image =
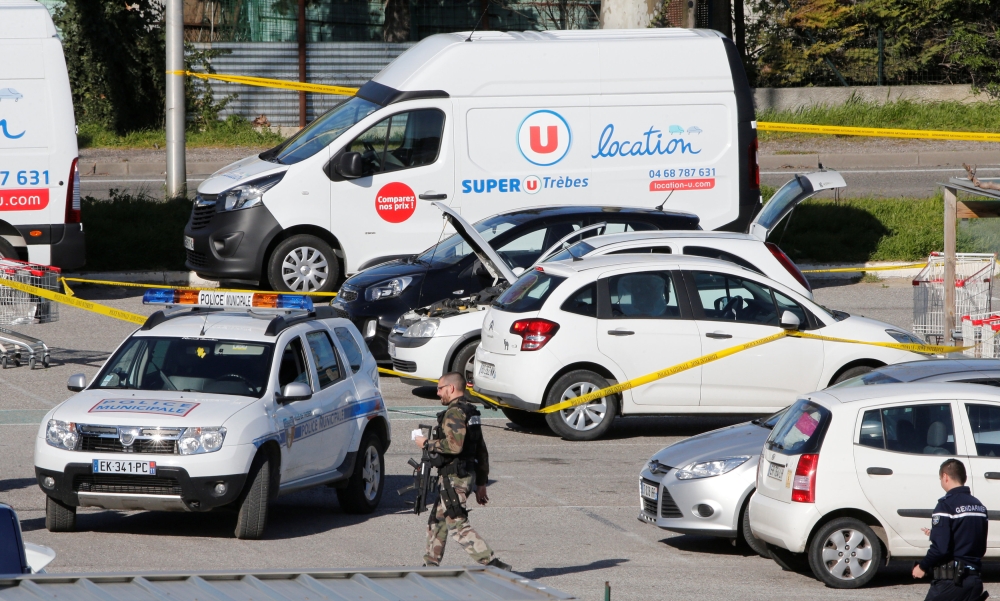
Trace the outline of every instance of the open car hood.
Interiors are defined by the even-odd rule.
[[[440,202],[431,203],[438,208],[460,236],[472,247],[473,251],[490,274],[497,280],[505,280],[512,285],[518,278],[511,269],[500,257],[492,247],[481,237],[479,233],[458,214],[454,210]]]
[[[778,190],[749,225],[746,233],[762,241],[766,241],[769,235],[783,219],[800,203],[822,190],[845,188],[846,183],[841,174],[834,170],[824,170],[816,172],[797,175]]]

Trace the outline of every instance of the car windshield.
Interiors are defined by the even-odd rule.
[[[585,241],[580,241],[551,256],[544,262],[551,262],[575,258],[575,259],[579,259],[585,256],[594,250],[593,246]]]
[[[235,341],[154,337],[132,337],[118,350],[95,380],[94,389],[168,390],[261,397],[266,389],[273,348],[272,344]]]
[[[417,262],[425,263],[433,267],[444,267],[458,263],[473,252],[472,247],[458,234],[454,234],[438,244],[426,250],[416,258]],[[473,225],[473,227],[485,241],[489,242],[497,236],[504,233],[521,223],[504,214],[488,218]]]
[[[376,104],[358,97],[353,97],[334,108],[318,118],[291,138],[272,151],[261,154],[262,159],[288,165],[296,163],[312,156],[330,144],[345,131],[381,107]]]

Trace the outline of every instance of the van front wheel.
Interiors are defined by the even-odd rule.
[[[282,292],[329,292],[334,290],[340,274],[338,260],[330,245],[321,239],[311,235],[302,234],[293,236],[282,242],[274,249],[268,262],[268,279],[272,289]]]

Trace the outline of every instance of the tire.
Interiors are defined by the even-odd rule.
[[[30,359],[29,357],[28,364],[29,370],[34,370],[36,365],[36,359],[35,357],[31,357]]]
[[[614,395],[546,415],[546,421],[551,429],[566,440],[579,441],[594,440],[604,435],[609,429],[619,409],[619,395]],[[545,406],[551,406],[566,400],[609,386],[609,382],[603,376],[588,370],[577,370],[568,373],[556,380],[547,396]]]
[[[13,259],[19,259],[19,256],[14,246],[9,243],[6,239],[0,238],[0,258]]]
[[[385,470],[382,441],[377,435],[370,431],[366,431],[362,438],[353,472],[345,488],[337,489],[337,495],[341,506],[345,512],[353,514],[369,514],[375,511],[380,502],[384,487]]]
[[[759,555],[764,558],[770,558],[771,556],[766,543],[754,536],[750,527],[749,504],[749,496],[741,511],[740,520],[740,529],[738,535],[738,539],[748,547]]]
[[[794,553],[784,548],[769,544],[766,545],[771,558],[785,571],[800,573],[808,573],[810,569],[808,558],[806,553]]]
[[[51,532],[71,532],[76,530],[76,507],[68,505],[52,497],[47,496],[46,503],[46,514],[45,521],[46,529]]]
[[[234,534],[237,539],[248,540],[257,540],[263,537],[266,526],[267,516],[271,490],[271,463],[262,452],[253,461],[242,496],[237,503],[238,515]]]
[[[329,292],[334,290],[339,279],[340,271],[338,260],[330,245],[315,236],[302,234],[293,236],[282,242],[275,248],[268,260],[268,280],[273,290],[283,292]]]
[[[868,366],[855,366],[839,374],[831,383],[831,385],[838,384],[844,381],[873,371],[875,368]]]
[[[810,567],[815,576],[829,587],[841,589],[853,589],[865,586],[874,578],[882,562],[883,555],[881,542],[869,526],[857,519],[846,517],[832,520],[817,531],[808,545],[808,558]]]
[[[468,342],[461,347],[455,354],[449,366],[449,371],[453,371],[465,374],[468,384],[472,385],[474,382],[474,362],[476,350],[480,342],[479,338]]]
[[[544,414],[515,409],[505,408],[500,409],[510,421],[519,427],[532,430],[548,429],[547,416]]]

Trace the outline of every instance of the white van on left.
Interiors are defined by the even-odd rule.
[[[0,153],[0,257],[18,259],[70,269],[82,266],[85,260],[85,243],[80,208],[80,191],[76,129],[70,85],[62,45],[47,9],[35,0],[0,0]]]

